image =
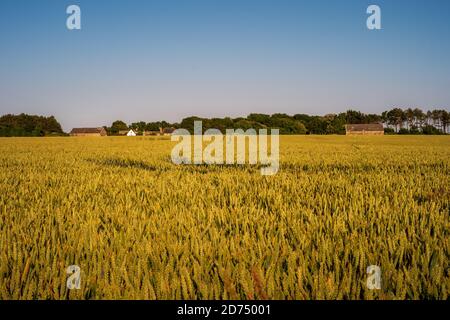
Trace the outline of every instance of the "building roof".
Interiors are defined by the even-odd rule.
[[[171,127],[172,128],[165,128],[163,129],[163,133],[171,134],[172,133],[175,131],[175,128]]]
[[[371,124],[346,124],[345,127],[346,131],[384,131],[384,128],[382,124],[380,123],[375,123]]]
[[[90,134],[101,133],[105,129],[101,127],[98,128],[73,128],[71,132],[69,133],[74,134]]]

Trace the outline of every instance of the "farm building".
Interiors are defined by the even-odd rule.
[[[71,136],[107,136],[107,134],[106,130],[102,127],[97,127],[99,128],[73,128],[70,133]]]
[[[123,136],[137,136],[137,131],[136,131],[132,129],[127,129],[129,130],[120,130],[118,133],[118,135]]]
[[[175,130],[175,128],[171,127],[169,128],[159,128],[159,131],[144,131],[143,134],[145,136],[158,136],[171,135]]]
[[[145,136],[159,136],[161,134],[160,131],[144,131],[143,134]]]
[[[131,130],[128,131],[126,135],[127,136],[136,136],[137,135],[135,131],[131,129]]]
[[[172,135],[172,134],[175,130],[176,129],[172,127],[170,128],[164,128],[162,129],[161,127],[161,135]]]
[[[384,135],[384,128],[382,124],[380,123],[377,123],[373,124],[349,124],[345,125],[346,135]]]

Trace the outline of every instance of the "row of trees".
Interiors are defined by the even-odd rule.
[[[114,121],[110,127],[105,127],[109,135],[118,135],[120,131],[124,131],[127,130],[132,129],[138,133],[138,134],[142,134],[142,132],[147,131],[158,131],[162,128],[174,127],[171,124],[165,121],[151,122],[145,123],[147,122],[142,121],[134,123],[128,126],[124,121],[118,120]]]
[[[140,121],[127,125],[124,121],[118,120],[112,123],[111,127],[105,127],[109,135],[117,135],[119,131],[133,129],[139,133],[146,131],[157,131],[161,128],[184,128],[193,133],[194,121],[201,120],[203,129],[215,128],[221,130],[224,134],[226,129],[273,128],[278,128],[281,134],[345,134],[345,124],[359,124],[380,122],[384,124],[386,133],[411,134],[441,134],[450,132],[450,113],[445,110],[430,110],[425,112],[418,108],[413,109],[409,108],[404,110],[396,107],[381,114],[365,114],[359,111],[351,110],[337,114],[328,114],[324,116],[314,116],[303,114],[288,115],[283,113],[277,113],[272,115],[253,113],[246,117],[232,118],[228,117],[222,118],[202,118],[193,116],[184,119],[179,123],[169,123],[165,121],[151,122]],[[52,116],[48,117],[23,114],[17,115],[6,114],[0,118],[0,136],[30,136],[63,135],[64,133],[58,121]]]
[[[281,134],[345,134],[345,124],[384,123],[386,133],[411,134],[441,134],[449,132],[449,112],[445,110],[436,110],[424,112],[420,109],[406,109],[394,108],[380,114],[366,114],[358,111],[352,110],[337,114],[328,114],[324,116],[314,116],[303,114],[288,115],[283,113],[277,113],[272,115],[253,113],[246,117],[232,118],[202,118],[194,116],[183,119],[180,123],[156,122],[139,122],[133,123],[129,126],[124,122],[119,120],[114,122],[111,127],[107,128],[109,134],[116,134],[122,130],[133,129],[140,133],[144,131],[157,131],[161,128],[171,127],[188,129],[192,133],[194,129],[194,121],[202,121],[203,131],[214,127],[224,133],[226,129],[273,128],[278,128]]]
[[[443,133],[447,133],[449,128],[450,120],[450,113],[445,110],[431,110],[424,112],[418,108],[413,109],[409,108],[405,110],[398,108],[393,109],[382,113],[382,120],[387,126],[396,132],[403,133],[407,132],[414,133],[433,131],[439,131]]]
[[[254,113],[244,118],[239,118],[233,119],[229,118],[219,119],[221,118],[203,119],[196,117],[191,117],[183,119],[181,123],[175,125],[189,130],[193,130],[193,123],[197,120],[203,120],[203,129],[214,128],[220,129],[223,133],[225,128],[240,128],[244,129],[253,128],[257,129],[262,128],[278,128],[281,134],[345,134],[345,124],[350,123],[368,123],[381,122],[381,116],[373,114],[364,114],[358,111],[348,110],[347,112],[338,114],[330,114],[323,116],[312,116],[305,114],[296,114],[292,116],[283,113],[279,113],[271,115]]]
[[[65,135],[60,125],[54,116],[47,117],[34,115],[30,115],[22,113],[18,115],[7,114],[0,117],[0,136],[6,137],[13,136],[34,136],[57,135]]]

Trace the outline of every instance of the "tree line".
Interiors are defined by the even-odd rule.
[[[405,110],[399,108],[395,108],[388,111],[383,112],[381,116],[382,121],[386,124],[390,132],[394,132],[402,134],[418,134],[422,133],[427,134],[449,133],[450,113],[445,110],[429,110],[425,112],[418,108],[413,109],[409,108]]]
[[[185,118],[179,123],[169,123],[165,121],[155,122],[136,122],[129,125],[120,120],[115,121],[110,127],[105,127],[110,135],[115,135],[120,131],[132,129],[141,135],[144,131],[159,131],[159,128],[184,128],[193,133],[194,127],[194,121],[202,121],[203,130],[214,128],[224,133],[226,129],[249,129],[278,128],[281,134],[345,134],[345,124],[360,124],[383,123],[386,134],[441,134],[448,133],[450,129],[450,113],[445,110],[431,110],[425,112],[418,108],[410,109],[393,108],[380,114],[366,114],[359,111],[351,110],[337,114],[329,114],[321,116],[302,114],[288,115],[284,113],[268,114],[253,113],[245,117],[232,118],[228,117],[222,118],[204,118],[193,116]]]
[[[151,122],[147,123],[143,121],[137,122],[127,125],[124,121],[120,120],[115,120],[110,127],[104,127],[109,135],[119,135],[119,132],[128,130],[132,129],[140,135],[145,131],[160,131],[160,128],[179,127],[178,124],[171,124],[165,121]]]
[[[204,118],[193,116],[185,118],[179,123],[171,123],[164,121],[150,122],[140,121],[127,125],[124,121],[118,120],[112,123],[110,127],[104,126],[109,135],[118,135],[120,131],[132,129],[141,134],[145,131],[158,131],[162,128],[184,128],[193,133],[194,127],[194,121],[202,121],[203,130],[214,128],[224,133],[226,129],[249,129],[278,128],[281,134],[345,134],[345,124],[360,124],[383,123],[387,134],[444,134],[450,132],[450,113],[444,109],[429,110],[425,112],[418,108],[412,109],[394,108],[378,114],[366,114],[359,111],[351,110],[337,114],[329,114],[322,116],[302,114],[288,115],[284,113],[267,114],[253,113],[245,117],[232,118],[228,117],[222,118]],[[32,136],[65,135],[59,123],[53,115],[48,117],[35,115],[22,114],[16,115],[8,114],[0,117],[0,136]]]
[[[0,136],[6,137],[19,136],[35,136],[58,135],[65,135],[59,123],[54,116],[44,117],[46,116],[30,115],[22,113],[18,115],[7,114],[0,117]]]

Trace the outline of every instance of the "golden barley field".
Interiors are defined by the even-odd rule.
[[[0,299],[448,299],[450,291],[449,244],[450,221],[450,136],[392,136],[370,137],[322,136],[281,136],[280,141],[280,170],[275,176],[262,176],[258,168],[251,166],[215,166],[173,165],[170,159],[172,141],[147,137],[62,138],[0,138]],[[77,264],[81,269],[81,290],[68,290],[66,267]],[[380,266],[382,274],[380,290],[369,290],[366,285],[368,265]]]

